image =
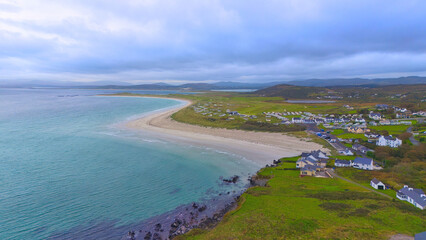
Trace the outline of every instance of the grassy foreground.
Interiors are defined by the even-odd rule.
[[[294,167],[297,158],[286,158],[280,166],[273,168],[264,168],[257,175],[270,179],[267,187],[252,187],[241,196],[238,209],[227,214],[215,229],[207,230],[195,229],[185,235],[180,236],[175,239],[311,239],[386,239],[397,233],[412,235],[426,230],[426,222],[424,212],[405,202],[386,199],[379,195],[338,179],[328,179],[308,177],[299,178],[299,170],[283,170]]]

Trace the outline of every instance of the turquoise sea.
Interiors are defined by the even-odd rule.
[[[90,239],[104,239],[107,232],[107,239],[118,239],[127,232],[124,229],[143,220],[172,210],[181,205],[203,200],[236,187],[221,184],[220,177],[228,177],[235,174],[245,176],[256,171],[257,166],[237,156],[205,148],[164,141],[119,127],[119,123],[149,112],[182,104],[176,100],[151,98],[103,97],[95,95],[102,93],[110,93],[115,91],[88,90],[38,89],[0,89],[0,239],[48,239],[66,232],[75,231],[76,240],[86,238],[85,233],[96,227],[96,231],[104,233],[97,237],[91,231]],[[154,92],[148,93],[159,94],[166,94],[171,92]],[[237,187],[243,188],[244,180]]]

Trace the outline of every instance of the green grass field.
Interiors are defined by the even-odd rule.
[[[345,133],[343,134],[337,135],[336,137],[343,139],[358,139],[367,140],[367,138],[364,134],[352,133]]]
[[[399,233],[411,235],[425,230],[426,226],[425,216],[422,211],[406,203],[397,200],[392,201],[381,196],[338,179],[305,177],[301,178],[298,170],[282,170],[287,167],[294,167],[294,163],[284,163],[284,165],[274,168],[267,168],[260,171],[260,175],[273,178],[268,182],[269,187],[255,187],[248,190],[240,199],[239,207],[225,216],[223,221],[219,223],[213,230],[194,230],[175,239],[296,239],[387,239],[392,235]],[[290,158],[294,161],[298,158]]]
[[[391,125],[387,126],[374,126],[368,127],[373,130],[380,131],[386,130],[391,135],[397,135],[402,133],[406,131],[409,126],[405,125]]]

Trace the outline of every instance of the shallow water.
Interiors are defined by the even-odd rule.
[[[97,239],[110,238],[118,238],[127,232],[106,234],[110,228],[135,224],[145,219],[171,210],[181,205],[215,196],[219,193],[242,187],[246,183],[242,182],[237,186],[224,186],[218,178],[222,176],[227,177],[235,174],[246,176],[256,170],[256,166],[237,156],[209,149],[168,142],[116,127],[117,123],[148,112],[181,104],[177,101],[168,99],[101,97],[94,95],[111,91],[79,90],[17,89],[0,89],[0,239],[45,239],[55,234],[75,229],[82,231],[96,227],[102,234],[89,236]]]

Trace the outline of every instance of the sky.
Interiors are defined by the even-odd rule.
[[[57,0],[0,0],[0,82],[15,82],[33,80],[91,82],[96,81],[121,81],[135,84],[161,82],[173,83],[230,81],[243,82],[262,82],[325,78],[426,76],[426,0],[270,0],[266,1],[244,0]]]

